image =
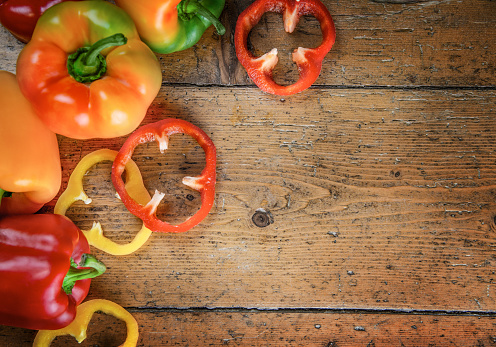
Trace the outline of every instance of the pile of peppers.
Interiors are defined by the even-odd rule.
[[[57,196],[60,188],[62,173],[56,134],[76,139],[111,138],[129,134],[139,126],[161,86],[162,76],[158,59],[148,45],[142,42],[132,19],[122,8],[105,1],[87,1],[39,0],[26,3],[21,0],[5,0],[0,3],[0,21],[18,39],[27,43],[18,58],[16,74],[0,71],[0,160],[0,277],[0,324],[39,330],[34,346],[48,346],[55,336],[69,333],[81,341],[86,337],[86,326],[96,310],[124,319],[128,327],[128,337],[124,346],[135,346],[138,338],[138,325],[132,316],[120,306],[107,300],[93,300],[83,303],[89,291],[91,279],[105,272],[106,266],[89,254],[91,246],[114,255],[130,254],[140,248],[154,231],[167,232],[186,231],[198,224],[209,212],[214,202],[215,168],[215,145],[205,133],[188,122],[170,119],[143,127],[134,133],[119,152],[104,149],[91,153],[80,162],[71,175],[67,188],[58,199],[53,213],[34,213]],[[126,183],[119,184],[116,174],[112,176],[126,205],[155,206],[160,202],[148,194],[137,166],[129,157],[138,141],[157,139],[162,150],[170,135],[178,132],[191,134],[207,152],[207,166],[200,177],[185,177],[184,183],[201,193],[203,205],[199,212],[180,225],[171,226],[164,222],[157,228],[158,219],[143,216],[143,227],[129,244],[117,244],[104,236],[100,223],[96,222],[91,230],[83,231],[64,215],[72,203],[78,200],[90,203],[91,199],[85,194],[82,185],[83,175],[96,163],[103,160],[114,161],[115,172],[125,173]],[[176,3],[172,11],[177,27],[169,25],[163,29],[162,42],[154,51],[171,52],[188,48],[197,42],[212,22],[221,34],[226,31],[218,19],[225,2],[190,0]]]
[[[107,300],[99,299],[83,302],[89,291],[91,279],[105,272],[106,266],[89,254],[91,246],[113,255],[128,255],[144,245],[153,232],[184,232],[196,226],[209,214],[215,199],[216,169],[216,148],[207,134],[191,123],[177,119],[166,119],[139,127],[161,87],[162,73],[156,54],[167,54],[187,49],[196,44],[212,24],[220,36],[226,31],[219,19],[226,0],[115,0],[115,5],[107,1],[63,0],[0,0],[0,23],[25,45],[18,58],[16,74],[0,71],[0,247],[0,324],[39,330],[34,346],[48,346],[57,335],[71,334],[80,342],[86,338],[86,327],[94,312],[101,311],[125,320],[129,335],[123,346],[135,346],[138,339],[138,323],[124,308]],[[255,0],[237,19],[234,41],[237,57],[253,81],[262,91],[278,95],[291,95],[309,88],[319,76],[323,59],[335,42],[335,29],[329,10],[318,0]],[[183,223],[173,225],[157,219],[156,210],[165,194],[158,191],[151,197],[145,187],[139,169],[131,158],[138,144],[156,141],[162,153],[168,148],[170,136],[178,133],[190,135],[205,151],[206,166],[198,177],[183,177],[183,184],[201,193],[202,207]],[[92,202],[83,189],[82,178],[92,166],[101,161],[113,161],[111,179],[119,197],[129,211],[143,221],[143,227],[129,244],[118,244],[105,237],[100,223],[96,221],[90,230],[80,230],[65,214],[74,201]],[[286,32],[293,32],[301,16],[312,15],[319,20],[323,37],[321,45],[313,49],[299,48],[292,54],[300,73],[299,81],[289,86],[280,86],[272,80],[272,71],[277,62],[277,48],[259,58],[248,50],[248,34],[266,11],[282,13]],[[129,135],[120,150],[101,149],[85,156],[71,174],[67,188],[57,200],[53,213],[35,213],[55,198],[60,189],[62,174],[56,134],[76,139],[111,138]]]
[[[34,214],[46,203],[52,200],[57,194],[61,184],[61,170],[59,150],[56,135],[48,129],[36,115],[32,106],[22,94],[17,83],[15,75],[5,71],[0,71],[0,162],[0,253],[0,324],[21,327],[29,329],[59,329],[68,325],[75,319],[77,307],[86,297],[90,288],[91,279],[105,273],[106,266],[90,254],[89,244],[79,228],[68,218],[54,214]]]

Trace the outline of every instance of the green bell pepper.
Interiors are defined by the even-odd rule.
[[[225,0],[142,0],[138,1],[134,0],[115,0],[115,3],[122,8],[131,16],[135,23],[142,40],[155,52],[164,54],[184,50],[191,47],[198,42],[205,31],[210,25],[214,25],[219,35],[225,34],[225,28],[218,19],[225,5]]]

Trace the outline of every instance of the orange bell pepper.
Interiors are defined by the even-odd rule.
[[[22,92],[33,105],[37,114],[54,133],[77,139],[100,138],[111,138],[125,135],[131,132],[141,123],[160,88],[162,79],[162,73],[157,57],[141,40],[132,20],[125,11],[107,1],[69,1],[60,3],[46,10],[38,21],[31,40],[20,53],[17,63],[17,78]]]
[[[59,191],[61,184],[61,168],[59,150],[56,135],[46,127],[36,115],[30,104],[22,94],[18,86],[15,75],[6,71],[0,71],[0,206],[0,215],[11,214],[33,213],[37,211],[46,203],[52,200]]]

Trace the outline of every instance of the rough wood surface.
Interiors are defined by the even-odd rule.
[[[261,312],[249,310],[242,312],[232,310],[220,311],[202,311],[186,310],[139,311],[131,309],[130,312],[141,322],[139,346],[269,346],[292,347],[301,346],[310,347],[403,346],[407,347],[428,346],[450,346],[455,347],[478,346],[494,346],[496,342],[496,335],[494,331],[495,317],[490,317],[431,315],[380,314],[362,313],[291,312]],[[71,336],[59,336],[51,346],[78,346],[82,347],[107,346],[116,346],[125,340],[125,326],[112,317],[97,313],[93,318],[88,329],[88,338],[79,345]],[[5,344],[2,347],[19,347],[30,346],[36,332],[0,326],[0,337],[4,334],[17,334],[19,343]]]
[[[495,121],[489,110],[496,106],[496,97],[493,92],[429,91],[340,90],[331,92],[319,90],[283,101],[278,97],[260,95],[256,90],[185,88],[166,88],[159,97],[179,106],[174,111],[153,107],[148,122],[167,116],[183,118],[201,126],[212,138],[218,149],[217,196],[213,210],[202,224],[186,234],[153,236],[145,248],[136,253],[137,262],[101,255],[114,275],[95,280],[94,296],[112,297],[125,306],[169,307],[350,308],[393,308],[427,310],[491,310],[495,307],[494,284],[494,151],[496,138],[490,133]],[[161,180],[177,182],[164,188],[170,195],[172,215],[185,217],[199,206],[188,199],[189,189],[180,190],[179,177],[201,171],[203,154],[191,141],[182,137],[171,143],[179,149],[162,158],[153,143],[133,157],[144,173],[146,185],[151,189],[164,187]],[[86,177],[89,191],[107,195],[106,206],[82,207],[68,213],[76,223],[90,223],[94,219],[106,221],[109,210],[113,212],[108,234],[121,235],[130,218],[123,207],[121,215],[114,212],[115,198],[109,177],[109,163]],[[251,219],[260,210],[272,221],[267,227],[257,227]],[[79,142],[87,152],[106,145],[106,141]],[[80,152],[62,162],[67,171],[81,158]],[[66,154],[74,146],[74,141],[61,139],[61,149]],[[123,273],[132,286],[119,287]]]
[[[494,61],[496,26],[496,2],[489,0],[461,1],[444,0],[440,1],[372,1],[360,2],[323,0],[334,19],[337,32],[336,44],[326,58],[317,85],[329,86],[496,86],[496,67]],[[233,37],[237,16],[250,4],[250,0],[229,1],[227,3],[221,19],[228,33],[220,38],[212,27],[208,29],[198,44],[188,50],[158,57],[163,65],[164,83],[181,84],[236,86],[254,86],[237,60],[234,50]],[[275,71],[276,81],[285,84],[293,83],[298,76],[295,64],[291,60],[291,52],[299,46],[314,47],[320,43],[321,35],[318,21],[311,17],[303,17],[294,34],[286,34],[283,29],[281,15],[269,13],[263,17],[250,36],[250,42],[255,54],[260,55],[274,48],[278,48],[280,61]],[[22,45],[2,28],[0,32],[0,39],[4,44],[0,54],[3,69],[14,71],[18,52]]]
[[[89,298],[106,298],[126,307],[139,321],[141,334],[139,346],[428,346],[493,346],[496,342],[495,322],[496,302],[496,213],[495,128],[496,92],[494,56],[496,49],[496,2],[487,0],[463,1],[324,1],[335,19],[338,40],[325,61],[317,84],[303,93],[285,98],[262,93],[249,79],[235,57],[232,37],[237,16],[251,1],[230,1],[221,17],[228,33],[221,38],[210,28],[199,43],[187,51],[158,56],[163,68],[164,83],[143,124],[169,117],[185,119],[202,128],[214,140],[218,153],[216,201],[210,215],[198,226],[184,234],[153,234],[144,247],[132,255],[117,257],[92,249],[109,268],[104,276],[93,280]],[[160,189],[166,191],[166,203],[158,209],[160,217],[176,224],[198,210],[200,196],[181,184],[181,177],[200,173],[205,155],[193,140],[177,134],[163,156],[154,144],[140,145],[134,156],[149,190]],[[84,183],[92,205],[76,204],[67,212],[79,227],[88,228],[99,219],[107,235],[118,242],[128,242],[142,225],[116,198],[109,176],[111,163],[101,163],[87,173]],[[299,77],[288,56],[296,46],[317,46],[320,38],[318,21],[305,17],[295,35],[284,34],[279,15],[267,14],[250,35],[250,44],[257,55],[277,46],[281,56],[275,79],[287,84]],[[74,167],[84,155],[101,148],[119,149],[126,138],[81,141],[59,136],[63,173],[62,192]],[[91,337],[83,345],[116,346],[123,341],[124,329],[119,321],[99,314],[90,326]],[[0,28],[0,69],[15,72],[15,60],[23,45]],[[0,325],[0,346],[30,346],[35,332]],[[60,338],[55,345],[77,345],[71,338]],[[42,209],[45,214],[53,211],[55,200]]]
[[[481,86],[496,85],[496,67],[494,61],[496,26],[496,2],[487,0],[465,1],[370,1],[356,2],[323,0],[334,19],[337,32],[336,44],[326,58],[317,85],[336,86]],[[233,43],[234,26],[238,15],[250,4],[251,0],[228,1],[222,19],[229,33],[220,39],[211,27],[200,43],[190,50],[161,58],[164,65],[164,80],[168,83],[214,84],[229,85],[253,85],[236,59]],[[278,48],[280,61],[275,70],[276,81],[282,84],[290,84],[298,78],[298,72],[291,58],[292,51],[298,47],[315,47],[320,43],[321,37],[319,22],[312,17],[304,17],[293,34],[286,34],[283,29],[281,15],[269,13],[263,17],[250,36],[250,43],[256,55],[260,55],[274,48]]]

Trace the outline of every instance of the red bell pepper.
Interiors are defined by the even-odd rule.
[[[291,95],[303,91],[312,85],[317,79],[320,73],[323,59],[332,47],[335,41],[335,28],[331,15],[325,6],[318,0],[257,0],[240,14],[237,21],[234,38],[236,53],[239,61],[245,68],[249,76],[260,89],[268,93],[279,95]],[[247,44],[248,34],[266,12],[282,13],[285,31],[289,33],[293,32],[301,16],[311,15],[319,20],[323,37],[322,42],[317,48],[310,49],[300,47],[294,51],[292,57],[298,68],[300,76],[296,83],[286,86],[282,86],[274,82],[272,75],[272,71],[278,61],[276,48],[258,58],[249,51]]]
[[[146,227],[156,232],[185,232],[198,224],[207,216],[213,205],[215,196],[216,170],[216,149],[214,144],[205,132],[187,121],[176,119],[165,119],[141,127],[131,134],[125,142],[114,160],[111,177],[115,188],[122,201],[129,211],[143,221]],[[198,142],[205,152],[206,165],[199,177],[184,177],[182,183],[200,192],[202,203],[201,208],[192,216],[182,223],[175,225],[159,220],[156,215],[156,208],[165,195],[156,190],[152,198],[146,205],[142,205],[132,199],[126,190],[122,175],[126,165],[138,145],[147,142],[157,141],[161,152],[165,151],[168,147],[168,142],[170,135],[181,133],[190,135]]]
[[[19,40],[26,43],[30,40],[38,19],[48,8],[66,0],[0,0],[0,23],[8,30]]]
[[[31,329],[59,329],[71,323],[75,319],[77,305],[83,301],[89,290],[91,279],[105,272],[105,266],[89,254],[89,246],[82,232],[67,217],[53,214],[36,214],[32,215],[14,215],[0,218],[0,325],[7,325]]]

